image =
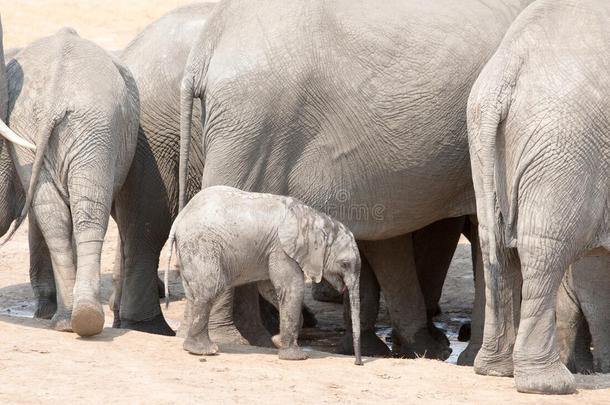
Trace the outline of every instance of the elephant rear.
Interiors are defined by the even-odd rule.
[[[109,219],[113,199],[126,177],[136,147],[139,109],[137,88],[129,71],[98,46],[79,37],[73,29],[62,29],[57,34],[37,41],[21,51],[8,66],[11,125],[33,141],[37,147],[36,157],[19,150],[14,153],[21,182],[27,190],[24,213],[31,206],[32,232],[43,238],[49,250],[57,284],[57,310],[51,323],[56,330],[73,330],[84,337],[101,332],[105,320],[100,300],[100,268],[101,250]]]

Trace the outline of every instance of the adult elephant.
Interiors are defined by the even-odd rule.
[[[511,22],[527,2],[516,0],[456,2],[449,0],[431,2],[419,0],[382,2],[343,0],[330,3],[319,0],[305,2],[270,0],[253,3],[239,0],[221,2],[212,13],[189,55],[181,90],[180,207],[186,200],[188,156],[191,146],[192,100],[201,98],[204,160],[202,187],[223,184],[246,190],[290,195],[328,213],[347,224],[360,241],[360,248],[384,292],[394,328],[401,340],[402,355],[447,358],[447,345],[438,341],[429,333],[425,305],[415,270],[412,232],[441,219],[471,214],[476,211],[469,167],[465,109],[469,89]]]
[[[560,287],[557,298],[557,340],[561,359],[570,371],[589,374],[595,372],[610,373],[610,321],[608,315],[610,311],[610,288],[600,290],[599,286],[610,286],[610,256],[589,256],[578,261],[568,268]]]
[[[608,146],[610,134],[610,4],[605,0],[539,0],[525,10],[512,25],[495,55],[486,66],[473,88],[468,104],[468,125],[473,177],[475,187],[487,294],[483,345],[475,360],[475,371],[480,374],[505,376],[514,375],[516,388],[522,392],[562,394],[576,391],[574,377],[561,361],[556,338],[556,298],[565,271],[573,263],[594,249],[606,254],[610,246],[610,183],[610,150]],[[522,275],[521,300],[510,291]],[[514,308],[520,302],[520,319],[515,323]],[[608,284],[589,287],[607,291]]]
[[[32,281],[39,302],[37,312],[48,310],[42,315],[49,316],[53,313],[52,326],[58,330],[72,330],[82,336],[96,335],[103,329],[104,315],[100,300],[100,262],[102,245],[108,222],[113,199],[125,179],[135,149],[139,108],[137,89],[129,72],[101,48],[81,38],[73,30],[65,28],[52,36],[36,41],[16,54],[3,73],[3,85],[8,87],[8,118],[12,128],[37,145],[36,154],[20,148],[8,147],[9,156],[3,155],[2,167],[10,167],[9,159],[14,165],[14,173],[27,193],[23,209],[18,216],[14,232],[29,211],[29,236],[32,256],[31,271],[44,273],[48,279],[51,267],[55,284],[46,279],[45,286],[57,286],[56,296],[39,296],[43,292],[33,274]],[[10,217],[15,214],[15,206],[3,206]],[[13,203],[21,206],[19,199],[15,197]],[[44,269],[36,266],[45,261]]]

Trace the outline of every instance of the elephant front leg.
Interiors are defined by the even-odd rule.
[[[451,352],[450,348],[436,340],[429,332],[425,302],[418,279],[414,260],[411,234],[398,237],[381,241],[366,241],[361,243],[361,249],[373,269],[385,298],[394,330],[400,341],[400,352],[395,351],[397,355],[409,358],[424,357],[444,360],[448,358]]]
[[[32,212],[29,217],[29,225],[28,234],[30,254],[30,280],[37,303],[36,309],[34,317],[44,319],[51,319],[57,310],[57,295],[50,253],[43,236],[35,220],[35,216]]]
[[[270,278],[278,294],[279,309],[280,315],[280,333],[272,338],[273,343],[279,350],[279,358],[283,360],[304,360],[308,358],[305,352],[297,344],[301,313],[304,296],[304,277],[301,270],[291,259],[286,256],[282,252],[272,256],[270,263]]]

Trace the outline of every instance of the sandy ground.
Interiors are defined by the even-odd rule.
[[[579,393],[565,397],[545,397],[521,394],[515,392],[512,379],[476,376],[470,368],[431,360],[366,359],[364,367],[354,367],[352,358],[332,354],[333,348],[343,329],[341,305],[314,303],[308,294],[308,302],[317,314],[319,324],[317,328],[304,331],[302,344],[309,349],[311,360],[295,363],[278,361],[275,351],[245,346],[221,346],[222,354],[202,360],[183,351],[180,339],[106,328],[101,335],[91,339],[82,339],[73,334],[55,332],[48,329],[48,322],[31,319],[34,304],[28,273],[27,227],[25,225],[9,243],[0,249],[0,258],[3,268],[0,272],[0,403],[110,402],[131,403],[251,402],[272,403],[370,403],[374,402],[443,404],[448,403],[563,403],[610,404],[610,376],[577,376]],[[91,39],[110,50],[121,49],[146,25],[172,8],[191,1],[143,0],[120,1],[116,0],[0,0],[6,48],[26,46],[32,40],[52,33],[64,26],[73,26],[84,37]],[[462,243],[453,262],[441,301],[443,312],[438,324],[446,328],[454,346],[453,362],[464,345],[454,339],[461,322],[469,318],[473,295],[469,245]],[[107,235],[102,262],[104,300],[108,299],[117,234],[113,223]],[[180,326],[184,304],[177,275],[173,271],[170,286],[176,298],[165,314],[174,329]],[[381,312],[379,335],[387,335],[387,314]],[[113,321],[106,304],[108,325]]]

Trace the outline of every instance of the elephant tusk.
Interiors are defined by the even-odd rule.
[[[17,134],[13,131],[0,119],[0,135],[12,143],[34,151],[36,151],[36,146],[32,143],[26,140]]]

